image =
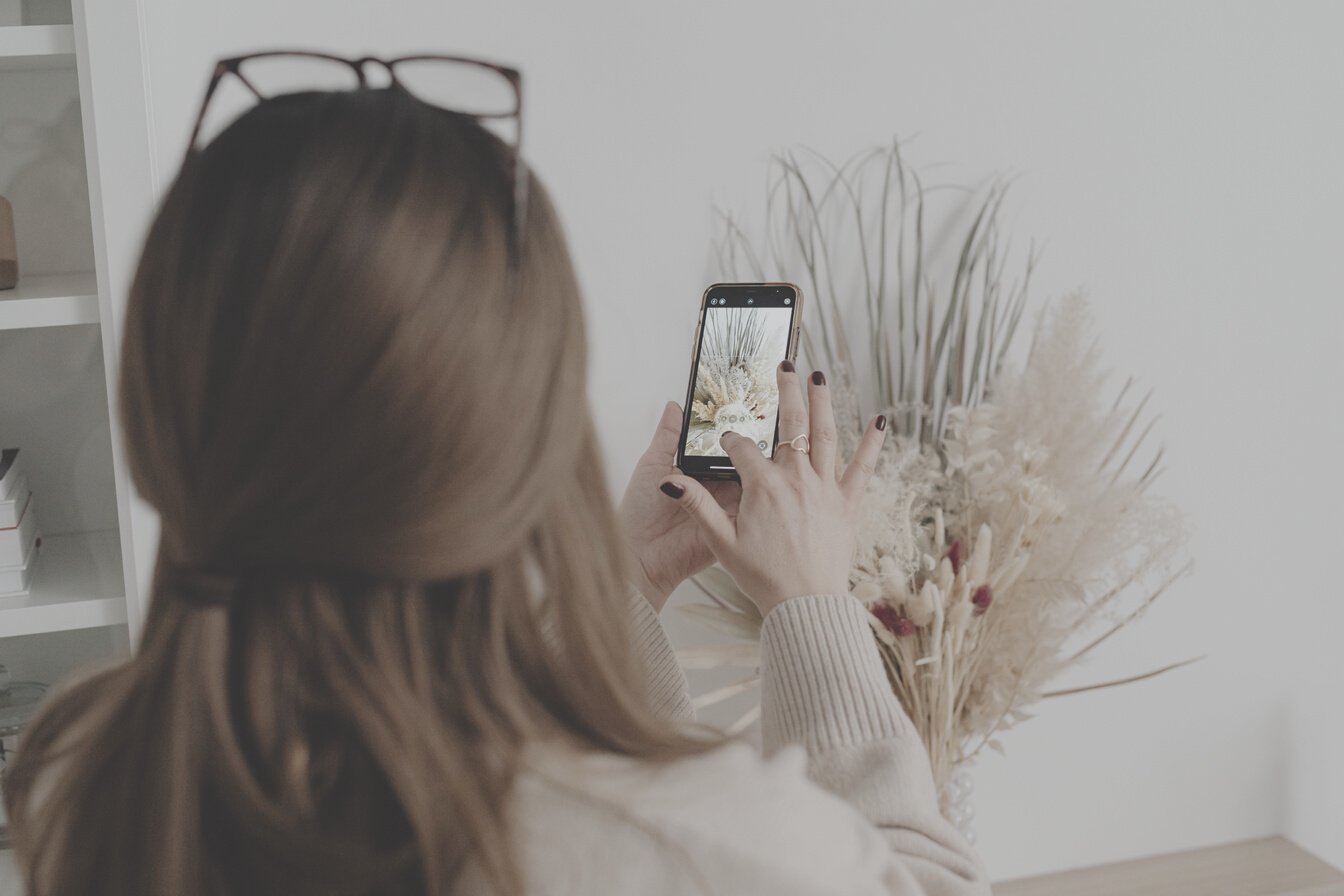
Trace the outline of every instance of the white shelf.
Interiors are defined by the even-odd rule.
[[[0,26],[0,71],[25,70],[51,68],[72,68],[75,64],[75,45],[72,25]]]
[[[0,291],[0,330],[96,323],[100,319],[96,280],[92,272],[25,276],[21,273],[17,288]]]
[[[118,530],[101,530],[89,532],[49,535],[43,534],[29,594],[0,598],[0,637],[7,637],[119,624],[128,621]]]

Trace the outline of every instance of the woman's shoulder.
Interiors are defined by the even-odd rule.
[[[520,776],[514,796],[516,832],[526,865],[549,882],[540,892],[631,892],[675,894],[697,892],[807,894],[863,892],[853,884],[864,877],[876,879],[872,855],[885,853],[880,836],[852,807],[807,779],[805,752],[799,747],[788,747],[766,758],[748,743],[734,741],[698,755],[665,762],[651,762],[605,753],[580,753],[562,748],[532,750],[526,772]]]

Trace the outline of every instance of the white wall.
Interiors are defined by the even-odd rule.
[[[712,205],[759,206],[767,153],[802,143],[839,157],[896,135],[916,136],[909,159],[949,182],[977,183],[998,172],[1021,173],[1008,218],[1017,234],[1046,242],[1037,296],[1085,285],[1097,301],[1109,361],[1154,386],[1170,463],[1162,486],[1194,516],[1197,566],[1134,631],[1114,639],[1079,680],[1117,675],[1203,652],[1208,660],[1153,682],[1057,701],[1004,740],[1010,756],[983,761],[977,774],[980,845],[997,878],[1285,831],[1333,862],[1344,866],[1344,786],[1335,759],[1343,753],[1340,583],[1324,574],[1341,532],[1340,403],[1344,366],[1332,349],[1344,323],[1337,258],[1343,241],[1344,57],[1338,51],[1344,7],[1323,3],[1182,2],[899,4],[887,2],[638,4],[600,0],[525,5],[514,2],[333,4],[324,0],[239,0],[226,4],[144,0],[155,145],[165,177],[176,163],[213,58],[260,46],[307,45],[345,51],[453,50],[510,60],[524,68],[529,95],[527,152],[559,201],[589,300],[595,403],[615,486],[620,486],[666,398],[681,398],[696,301],[705,282]]]

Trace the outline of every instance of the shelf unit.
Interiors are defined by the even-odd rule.
[[[0,330],[99,323],[99,299],[96,278],[92,272],[76,272],[25,276],[17,288],[0,292]]]
[[[127,609],[120,556],[120,542],[117,530],[96,530],[86,532],[44,536],[34,572],[34,585],[26,595],[0,597],[0,616],[6,638],[127,623]]]
[[[136,544],[137,528],[157,537],[147,508],[132,495],[116,412],[116,386],[125,298],[140,240],[156,194],[142,53],[140,10],[134,0],[72,0],[68,24],[0,25],[0,133],[12,136],[0,161],[0,192],[14,203],[21,277],[16,289],[0,291],[0,446],[23,450],[43,535],[28,593],[0,597],[0,659],[17,679],[33,677],[50,682],[84,664],[128,653],[143,615],[140,587],[152,548]],[[69,186],[87,180],[87,201]]]
[[[74,66],[75,48],[73,25],[23,25],[19,26],[0,26],[0,71],[38,70],[52,68],[68,68]]]

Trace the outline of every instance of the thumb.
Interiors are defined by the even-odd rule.
[[[658,425],[642,460],[646,462],[656,463],[665,466],[674,462],[681,431],[682,413],[680,406],[675,402],[669,400],[664,407]]]
[[[680,474],[665,476],[659,483],[659,488],[668,498],[676,501],[702,531],[712,546],[730,545],[736,540],[736,527],[724,510],[704,486],[696,479]]]

